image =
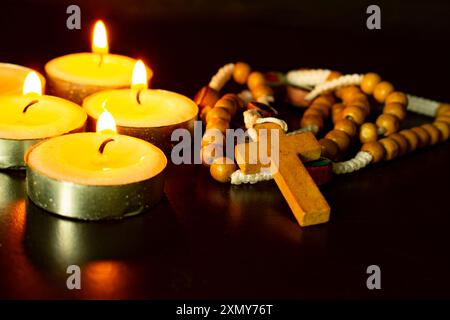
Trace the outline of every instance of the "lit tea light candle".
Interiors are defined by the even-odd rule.
[[[10,168],[13,169],[25,167],[24,154],[28,148],[44,139],[73,132],[84,131],[87,117],[85,111],[77,105],[69,101],[56,97],[45,95],[41,95],[41,90],[42,86],[38,75],[34,72],[30,72],[27,77],[23,85],[23,95],[12,95],[0,96],[0,108],[1,112],[0,123],[0,169]]]
[[[31,148],[25,158],[27,165],[27,188],[30,199],[38,206],[48,211],[67,217],[85,220],[92,220],[122,218],[140,213],[157,203],[163,197],[164,174],[167,163],[167,159],[162,151],[155,146],[147,142],[136,138],[115,133],[114,118],[105,110],[100,119],[97,133],[78,133],[57,137],[43,142]]]
[[[53,94],[81,104],[83,99],[87,96],[98,91],[109,89],[125,88],[130,86],[130,77],[136,60],[126,56],[109,53],[109,49],[107,35],[105,26],[102,21],[98,21],[94,28],[91,53],[79,53],[71,54],[56,58],[46,64],[45,69],[47,75],[49,91]],[[149,68],[147,71],[147,81],[151,79],[153,73]]]
[[[136,137],[150,142],[156,145],[165,151],[169,151],[172,147],[171,140],[171,135],[174,130],[178,128],[184,128],[193,131],[194,123],[197,117],[198,111],[198,107],[191,99],[179,94],[163,90],[147,89],[147,82],[146,69],[144,63],[139,60],[134,67],[131,89],[108,90],[96,93],[86,98],[82,104],[88,115],[88,127],[93,131],[96,125],[97,120],[104,110],[103,105],[104,101],[107,101],[107,109],[113,116],[117,124],[118,132],[124,134]]]
[[[5,63],[0,63],[0,95],[10,95],[21,94],[23,89],[23,84],[26,77],[33,70],[25,67],[13,64]],[[44,90],[45,84],[45,78],[41,74],[37,73],[41,82],[42,91]]]

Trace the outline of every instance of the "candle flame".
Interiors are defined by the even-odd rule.
[[[95,25],[94,28],[93,35],[92,50],[94,53],[103,54],[107,54],[109,49],[108,46],[108,40],[107,35],[106,28],[104,24],[101,20],[98,20]]]
[[[138,60],[135,64],[134,69],[133,67],[132,81],[131,88],[133,89],[142,90],[147,88],[148,87],[147,80],[147,72],[146,67],[142,60]]]
[[[27,75],[24,82],[23,89],[23,95],[26,95],[32,93],[39,95],[42,95],[42,86],[41,81],[37,73],[33,71],[32,71],[27,74]]]
[[[100,116],[97,122],[96,130],[97,132],[108,133],[113,132],[111,133],[116,133],[117,131],[116,124],[114,118],[110,112],[109,112],[105,109]]]

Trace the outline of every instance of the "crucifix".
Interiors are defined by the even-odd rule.
[[[248,143],[238,144],[235,149],[236,160],[242,172],[248,174],[260,172],[260,170],[270,170],[281,192],[286,200],[299,224],[305,226],[323,223],[329,221],[330,207],[304,166],[302,162],[317,160],[321,154],[321,147],[312,133],[308,132],[291,135],[286,135],[280,126],[274,123],[264,123],[258,124],[253,128],[257,131],[258,140]],[[265,163],[262,160],[262,150],[267,156],[269,161]],[[278,143],[278,148],[273,148],[273,143]],[[271,154],[275,149],[278,154]],[[278,133],[273,136],[273,132]],[[277,141],[273,141],[275,136]]]

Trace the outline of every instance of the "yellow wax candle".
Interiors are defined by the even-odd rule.
[[[19,94],[22,92],[24,80],[29,73],[33,71],[33,70],[25,67],[13,64],[5,63],[0,63],[0,95],[10,95]],[[42,90],[43,91],[45,84],[45,78],[40,74],[36,72],[40,78]]]
[[[40,144],[30,152],[27,157],[28,165],[49,178],[78,184],[96,186],[121,185],[138,182],[149,179],[162,172],[167,163],[167,159],[161,150],[149,143],[136,138],[118,134],[98,133],[76,133],[50,139]],[[104,141],[111,141],[106,143],[102,153],[98,150]]]
[[[48,79],[49,91],[53,94],[73,101],[80,104],[85,97],[95,92],[103,90],[130,87],[132,70],[136,60],[126,56],[108,53],[108,45],[106,29],[102,21],[98,21],[95,26],[93,34],[92,53],[79,53],[71,54],[56,58],[50,61],[46,64],[45,69]],[[147,69],[148,80],[152,78],[153,73],[150,69]]]
[[[132,89],[109,90],[96,93],[86,98],[83,103],[83,107],[87,112],[89,119],[89,127],[93,129],[98,118],[106,108],[113,115],[118,127],[118,132],[140,138],[153,143],[166,151],[169,149],[170,142],[170,138],[172,131],[178,128],[183,128],[192,129],[193,125],[198,113],[198,106],[190,99],[182,95],[172,92],[164,90],[147,89],[145,70],[145,65],[139,60],[136,64],[133,74]]]
[[[195,117],[198,112],[198,108],[192,100],[182,95],[164,90],[157,89],[149,90],[151,89],[143,90],[140,95],[140,105],[136,100],[137,91],[133,89],[124,89],[120,90],[110,90],[97,93],[86,98],[83,106],[89,116],[97,119],[104,110],[103,106],[112,114],[118,126],[140,128],[168,126],[188,121]]]
[[[77,131],[84,131],[87,116],[83,109],[71,102],[60,98],[46,95],[41,95],[41,84],[38,75],[32,71],[27,77],[24,84],[24,95],[14,95],[0,96],[0,108],[1,112],[0,123],[0,168],[19,168],[24,166],[23,156],[27,148],[43,139]]]
[[[103,132],[93,133],[78,133],[61,136],[47,140],[33,147],[26,155],[28,186],[28,192],[31,200],[39,206],[49,211],[70,217],[88,220],[110,218],[117,218],[138,213],[151,206],[161,198],[163,190],[163,173],[167,163],[167,159],[162,151],[155,146],[145,141],[133,137],[121,135],[99,128]],[[112,117],[103,117],[108,121]]]

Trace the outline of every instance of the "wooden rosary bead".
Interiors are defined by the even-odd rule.
[[[397,144],[399,148],[398,155],[399,156],[401,156],[407,153],[408,151],[409,145],[407,139],[402,135],[398,133],[395,133],[391,135],[390,134],[389,138],[394,140]]]
[[[436,118],[443,117],[450,118],[450,111],[443,111],[445,112],[441,112],[441,114]]]
[[[436,121],[440,121],[445,122],[448,124],[450,124],[450,115],[448,115],[448,116],[444,114],[445,115],[441,115],[436,118]]]
[[[235,65],[233,73],[233,77],[234,81],[242,85],[246,83],[249,76],[251,72],[251,68],[250,65],[244,62],[237,62]]]
[[[442,104],[440,104],[437,110],[436,115],[438,117],[445,114],[446,115],[450,115],[450,104],[444,103]]]
[[[211,106],[207,106],[202,109],[201,108],[200,115],[200,119],[201,117],[202,121],[206,121],[206,117],[208,112],[213,109],[212,108]]]
[[[254,99],[257,99],[264,96],[273,96],[274,94],[273,89],[266,85],[259,85],[257,86],[256,86],[251,89]]]
[[[209,121],[207,121],[206,129],[216,129],[225,134],[226,133],[226,129],[229,129],[229,122],[226,121],[220,118],[214,118]]]
[[[251,72],[249,76],[248,75],[247,84],[248,88],[252,91],[255,87],[266,84],[266,81],[264,75],[260,72],[253,71],[255,72]]]
[[[408,104],[408,99],[406,95],[406,94],[403,93],[398,91],[394,91],[387,96],[385,100],[385,104],[394,103],[399,103],[406,107]]]
[[[212,119],[217,118],[221,119],[227,122],[230,122],[232,117],[230,113],[225,109],[221,107],[215,107],[207,113],[206,118],[206,122],[209,123]]]
[[[319,144],[321,145],[321,155],[333,161],[336,160],[339,154],[339,147],[333,140],[324,138],[324,139],[319,140]]]
[[[441,140],[439,141],[443,142],[448,140],[450,136],[450,126],[448,123],[439,121],[435,121],[433,124],[440,132],[441,136]]]
[[[342,76],[342,73],[341,73],[337,71],[331,71],[326,80],[326,81],[330,81],[338,78]]]
[[[225,137],[223,133],[219,130],[214,128],[214,129],[209,128],[208,130],[207,128],[202,138],[202,146],[205,146],[213,143],[218,144],[224,144]]]
[[[347,106],[342,112],[343,117],[353,121],[358,125],[362,125],[364,122],[365,118],[365,114],[364,110],[359,107],[355,106]]]
[[[342,131],[346,133],[351,137],[353,137],[356,135],[357,131],[357,125],[353,121],[346,119],[342,119],[336,123],[334,129]]]
[[[340,152],[345,152],[348,148],[350,145],[351,140],[348,134],[342,131],[338,130],[333,130],[327,133],[325,137],[325,138],[329,139],[333,141],[338,145]]]
[[[226,97],[224,96],[216,102],[214,109],[217,108],[222,108],[226,110],[230,115],[232,117],[236,114],[238,106],[237,105],[236,100],[229,96]]]
[[[382,135],[387,136],[394,133],[398,131],[399,127],[399,120],[396,116],[389,114],[382,114],[377,118],[376,123],[376,125],[380,128],[384,129],[384,134]]]
[[[378,138],[377,127],[375,124],[368,122],[361,125],[360,130],[359,136],[361,144],[362,143],[366,143],[370,142],[377,141]]]
[[[408,152],[412,152],[412,151],[416,150],[419,145],[419,138],[417,134],[413,131],[409,129],[407,129],[399,132],[399,134],[403,136],[408,142]]]
[[[336,92],[336,95],[339,91],[340,98],[345,102],[350,100],[353,96],[353,95],[361,93],[361,89],[359,87],[355,86],[347,86],[340,89]]]
[[[334,124],[343,119],[344,119],[343,112],[338,113],[340,114],[335,115],[332,119],[333,124]]]
[[[337,104],[333,104],[331,109],[332,119],[333,123],[335,123],[339,120],[342,119],[342,115],[341,117],[342,112],[346,107],[344,104],[340,103],[335,103]]]
[[[210,165],[213,163],[214,159],[223,155],[223,144],[218,144],[212,143],[214,144],[210,144],[202,146],[201,151],[201,155],[202,163],[206,165]],[[221,154],[216,154],[218,150],[221,150]]]
[[[354,106],[358,107],[363,110],[364,114],[364,117],[367,117],[370,113],[370,106],[369,104],[362,101],[351,101],[345,105],[350,106]]]
[[[208,86],[203,86],[197,93],[194,98],[194,102],[198,105],[200,109],[202,109],[208,106],[213,107],[215,104],[219,99],[219,92],[214,89],[213,89]]]
[[[332,105],[331,110],[332,114],[340,112],[346,107],[343,103],[336,103]]]
[[[324,116],[322,111],[321,110],[309,107],[309,108],[306,109],[304,113],[304,116],[317,116],[323,118]]]
[[[334,99],[333,95],[329,94],[323,94],[313,100],[311,104],[319,103],[320,104],[324,104],[330,107],[335,103],[335,99]]]
[[[363,144],[361,150],[367,152],[371,154],[373,158],[371,163],[375,163],[379,162],[384,159],[386,151],[385,151],[384,147],[380,142],[376,141],[372,141]]]
[[[374,98],[379,102],[382,103],[384,102],[388,95],[394,91],[394,88],[392,84],[386,81],[382,81],[375,86],[373,93]]]
[[[405,105],[395,102],[391,102],[384,105],[383,112],[385,114],[390,114],[395,116],[401,121],[402,121],[406,118],[407,112],[406,114],[406,109]]]
[[[219,157],[221,158],[216,158],[212,163],[210,169],[210,173],[213,178],[217,181],[224,183],[230,181],[231,177],[231,174],[235,171],[237,167],[233,160],[223,157]]]
[[[385,155],[385,160],[389,161],[397,157],[399,152],[399,147],[397,143],[393,139],[389,138],[384,138],[378,141],[380,142],[378,143],[382,144],[386,152]]]
[[[245,110],[246,108],[246,104],[243,99],[241,99],[238,95],[231,93],[226,93],[222,98],[230,99],[234,100],[235,103],[237,108],[237,111]]]
[[[349,98],[344,101],[347,105],[356,104],[369,105],[369,101],[367,97],[364,93],[360,92],[356,92],[351,94],[350,98]]]
[[[322,130],[324,126],[324,122],[322,117],[317,115],[304,115],[301,120],[300,123],[300,127],[303,128],[309,127],[312,126],[316,126],[319,131],[321,131]]]
[[[320,103],[314,103],[307,109],[312,109],[317,110],[321,112],[324,118],[328,118],[328,117],[330,113],[330,108],[328,105]]]
[[[437,128],[430,124],[425,124],[421,126],[428,134],[430,138],[429,144],[432,145],[433,145],[437,144],[440,140],[440,132]]]
[[[416,133],[419,139],[419,148],[422,148],[428,146],[430,141],[430,137],[427,131],[424,129],[420,127],[416,127],[409,129]]]
[[[363,92],[372,95],[377,84],[381,82],[381,78],[378,74],[374,73],[368,73],[363,76],[363,77],[360,85]]]

